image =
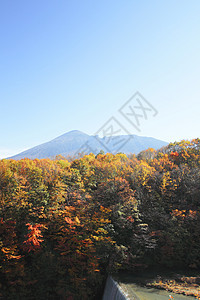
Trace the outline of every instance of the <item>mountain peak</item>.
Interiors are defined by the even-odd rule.
[[[74,130],[70,131],[59,136],[52,140],[52,141],[66,139],[70,138],[70,137],[75,139],[76,138],[84,137],[87,138],[85,137],[89,138],[90,136],[86,134],[85,133],[78,130]]]
[[[37,159],[46,158],[53,158],[59,154],[64,156],[77,154],[83,152],[88,153],[92,152],[96,154],[101,150],[108,152],[115,153],[119,152],[128,153],[133,153],[137,154],[141,151],[150,148],[158,149],[168,144],[166,142],[152,138],[143,137],[134,135],[130,137],[130,136],[121,136],[116,137],[111,137],[108,139],[92,136],[78,130],[72,130],[46,143],[42,144],[30,149],[11,157],[13,159],[17,159],[28,158],[32,159],[39,158]],[[123,141],[123,145],[116,143],[116,139],[118,142]]]
[[[81,131],[77,130],[73,130],[66,133],[67,134],[86,134]]]

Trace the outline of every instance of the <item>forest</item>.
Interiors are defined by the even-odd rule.
[[[80,300],[97,299],[97,295],[102,295],[104,285],[107,274],[114,274],[122,270],[133,271],[156,267],[196,269],[200,266],[200,138],[189,141],[185,140],[173,143],[159,150],[149,149],[141,152],[137,155],[119,153],[115,155],[100,153],[96,155],[90,154],[73,160],[58,156],[54,159],[23,159],[18,161],[9,159],[0,159],[0,299],[29,299]]]

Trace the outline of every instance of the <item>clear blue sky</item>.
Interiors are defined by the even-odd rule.
[[[156,117],[150,117],[142,123],[140,135],[153,137],[167,141],[172,141],[199,137],[200,119],[200,0],[194,0],[141,1],[128,0],[124,1],[114,0],[89,1],[49,0],[1,0],[0,5],[0,78],[0,158],[10,155],[50,140],[66,132],[76,129],[93,135],[111,116],[115,116],[132,134],[139,134],[119,114],[118,110],[137,90],[157,109],[158,113]]]

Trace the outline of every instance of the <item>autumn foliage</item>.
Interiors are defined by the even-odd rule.
[[[24,159],[19,161],[5,159],[0,161],[0,296],[6,299],[75,299],[97,299],[101,292],[107,273],[112,273],[121,270],[129,270],[133,271],[150,266],[185,267],[196,268],[200,267],[200,217],[199,210],[200,188],[200,139],[171,144],[158,151],[151,149],[142,152],[137,156],[133,155],[127,156],[123,154],[92,154],[70,161],[64,158],[35,160]]]

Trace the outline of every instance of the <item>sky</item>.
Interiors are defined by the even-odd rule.
[[[71,130],[79,130],[92,135],[98,132],[113,117],[131,134],[152,137],[170,142],[199,137],[200,120],[199,116],[200,108],[200,0],[169,0],[165,1],[155,0],[125,0],[103,0],[99,1],[87,0],[29,0],[0,0],[0,142],[0,158],[8,157],[24,150],[48,141]],[[146,116],[138,117],[140,124],[140,132],[128,119],[131,115],[123,116],[120,110],[124,105],[130,108],[128,100],[138,92],[146,99]],[[138,107],[139,101],[133,97],[132,102],[133,107]]]

